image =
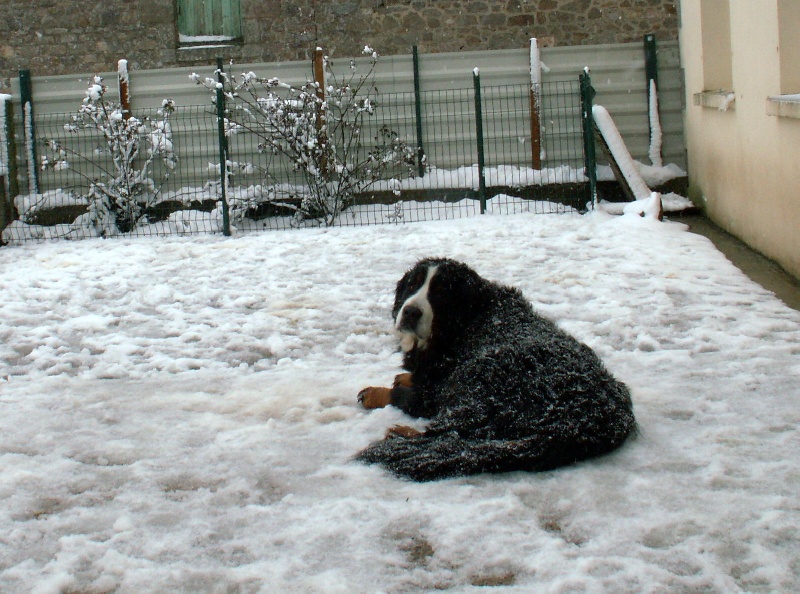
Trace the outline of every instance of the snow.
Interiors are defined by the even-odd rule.
[[[129,80],[128,62],[124,59],[118,60],[118,67],[117,69],[119,80],[127,84]]]
[[[634,202],[624,205],[623,214],[635,214],[661,220],[663,212],[662,197],[660,193],[651,191],[644,179],[642,169],[630,154],[613,120],[604,106],[594,105],[592,110],[596,125],[600,131],[611,153],[627,183],[635,197]],[[658,151],[651,143],[650,157],[653,162],[653,169],[657,171],[665,169],[661,166],[660,149],[660,139],[658,143]],[[650,134],[655,135],[657,130],[660,138],[660,125],[656,124]],[[657,109],[653,109],[656,115],[655,121],[657,122]],[[651,89],[654,93],[656,87],[652,84]],[[651,109],[653,104],[651,99]]]
[[[28,176],[29,184],[33,193],[37,193],[39,189],[35,186],[38,179],[36,168],[37,160],[35,154],[34,124],[32,111],[33,107],[31,101],[26,101],[23,106],[23,123],[25,142],[25,146],[28,168]]]
[[[510,592],[800,592],[800,315],[743,275],[706,240],[677,223],[595,214],[488,216],[406,225],[280,231],[233,237],[209,236],[40,243],[0,248],[0,592],[351,592],[478,591],[479,586],[510,584]],[[415,485],[351,460],[352,456],[394,424],[411,422],[394,408],[367,412],[355,403],[359,388],[390,383],[401,362],[390,321],[394,282],[417,258],[441,254],[464,260],[491,279],[518,286],[540,311],[598,351],[612,372],[631,386],[641,434],[610,456],[551,472],[482,476]]]
[[[641,178],[648,187],[656,187],[666,183],[671,180],[688,176],[685,171],[675,164],[671,163],[662,167],[658,167],[644,164],[638,161],[634,161],[634,166]],[[597,177],[598,181],[613,181],[615,177],[611,167],[607,165],[598,165],[597,170]]]
[[[27,224],[37,213],[61,207],[89,205],[87,198],[75,192],[58,189],[39,194],[21,195],[14,199],[15,207],[21,218],[11,223],[0,236],[4,241],[13,242],[34,238],[84,238],[98,236],[91,217],[80,216],[71,224],[44,226]],[[307,193],[303,185],[284,184],[268,185],[255,184],[226,187],[227,200],[240,231],[270,228],[285,228],[291,225],[291,217],[273,217],[264,221],[253,221],[242,218],[249,207],[264,203],[284,203]],[[582,169],[576,169],[565,165],[538,170],[510,165],[501,165],[484,168],[486,183],[492,187],[527,187],[550,184],[583,183],[587,181]],[[444,188],[477,190],[479,186],[479,170],[477,165],[448,170],[431,167],[423,177],[378,181],[367,187],[371,191],[431,190]],[[141,224],[150,228],[142,234],[184,234],[217,229],[221,212],[180,211],[172,214],[166,223]],[[385,206],[382,212],[372,209],[349,209],[342,215],[347,225],[361,220],[365,223],[423,220],[427,217],[414,212],[414,205],[397,204]],[[215,201],[219,199],[219,184],[208,184],[203,187],[181,187],[176,190],[164,191],[151,199],[153,205],[165,202]],[[655,187],[687,174],[673,163],[659,168],[635,161],[634,166],[645,183]],[[172,150],[169,128],[157,128],[151,132],[150,141],[153,150]],[[663,207],[666,212],[675,212],[694,207],[688,199],[671,193],[663,196]],[[429,202],[429,209],[443,214],[439,218],[452,218],[460,216],[464,206],[457,203]],[[228,161],[228,170],[235,173],[253,174],[253,163]],[[526,213],[538,203],[510,199],[506,209]],[[622,214],[625,203],[601,203],[601,207],[608,213]],[[598,166],[598,180],[614,180],[614,175],[609,166]],[[208,163],[207,171],[210,177],[219,177],[220,164]],[[498,212],[505,207],[490,202],[490,207]],[[564,208],[554,206],[545,210],[556,213]],[[55,167],[68,166],[65,161]]]
[[[788,94],[784,95],[769,96],[767,100],[774,101],[795,103],[800,103],[800,94]],[[0,95],[0,102],[2,99],[2,95]]]
[[[732,93],[721,93],[718,108],[718,110],[724,112],[729,110],[735,101],[735,94],[731,92]]]
[[[40,211],[44,211],[56,208],[68,206],[87,205],[87,200],[73,192],[59,189],[48,191],[40,194],[20,195],[14,198],[15,207],[21,216],[31,217]]]
[[[229,35],[191,35],[179,34],[179,43],[209,43],[230,41],[236,38]]]
[[[652,192],[644,181],[617,128],[606,108],[600,105],[595,105],[591,108],[594,120],[628,184],[637,200],[647,200]]]
[[[536,38],[530,38],[530,55],[529,59],[530,67],[530,74],[531,92],[538,93],[539,85],[541,82],[542,66],[540,56],[540,51],[538,47],[538,42]]]
[[[660,167],[663,165],[662,154],[662,144],[663,134],[660,122],[657,86],[655,80],[651,79],[649,86],[649,110],[650,136],[649,157],[653,166]]]
[[[6,104],[11,102],[13,96],[0,93],[0,176],[4,176],[8,174],[9,168],[7,149],[8,140],[7,135],[6,124],[7,114],[6,109]]]
[[[661,194],[657,192],[652,192],[649,197],[643,200],[637,200],[626,204],[623,209],[623,214],[635,214],[661,220],[663,215],[663,210]]]
[[[628,213],[639,214],[648,212],[649,207],[656,206],[656,201],[652,194],[648,199],[631,202],[609,202],[602,199],[598,204],[598,208],[604,212],[618,215]],[[688,199],[675,193],[671,193],[659,194],[662,209],[664,213],[675,213],[695,208],[695,205]]]
[[[521,167],[510,164],[483,168],[487,186],[498,186],[521,187],[550,184],[579,183],[588,181],[581,169],[575,169],[565,165],[538,170],[528,167]],[[400,179],[400,189],[407,190],[451,188],[477,189],[479,185],[479,165],[473,165],[451,169],[440,169],[432,166],[422,177]],[[377,181],[369,187],[374,190],[392,190],[391,181]]]

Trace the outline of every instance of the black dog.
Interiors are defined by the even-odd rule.
[[[519,470],[538,471],[551,469],[610,452],[621,445],[636,428],[628,387],[613,378],[592,350],[537,314],[518,290],[490,282],[462,263],[447,259],[424,259],[404,275],[397,285],[393,316],[404,353],[404,368],[411,373],[398,375],[393,388],[367,388],[358,395],[365,408],[376,408],[392,404],[413,416],[432,419],[424,433],[405,426],[390,429],[385,440],[373,443],[358,455],[359,460],[381,464],[400,475],[419,481],[464,475]]]

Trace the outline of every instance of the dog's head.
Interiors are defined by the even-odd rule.
[[[400,336],[402,351],[408,352],[415,348],[426,349],[431,343],[461,331],[475,314],[483,308],[487,282],[468,266],[455,260],[440,258],[428,258],[420,261],[401,278],[397,285],[393,313],[395,329]]]

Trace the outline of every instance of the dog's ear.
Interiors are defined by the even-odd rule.
[[[406,272],[396,284],[395,293],[395,298],[392,313],[392,318],[396,319],[400,309],[405,301],[411,276],[414,270],[412,269]]]
[[[452,337],[459,334],[465,326],[487,309],[494,295],[491,284],[466,265],[455,261],[447,261],[441,265],[432,285],[429,298],[435,313],[433,319],[432,338]]]
[[[441,290],[461,302],[480,302],[486,285],[487,281],[471,268],[465,264],[455,261],[448,261],[443,267],[442,273],[438,275],[438,280]]]

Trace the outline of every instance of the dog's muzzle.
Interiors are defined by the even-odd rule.
[[[404,352],[408,352],[414,348],[426,348],[428,341],[431,337],[432,325],[432,312],[428,303],[424,301],[419,305],[415,302],[411,301],[406,303],[399,313],[396,321],[395,328],[400,337],[400,344],[401,348]]]
[[[396,329],[401,332],[407,332],[417,334],[418,329],[418,325],[423,316],[423,312],[421,308],[413,304],[407,304],[402,309],[399,315]]]

